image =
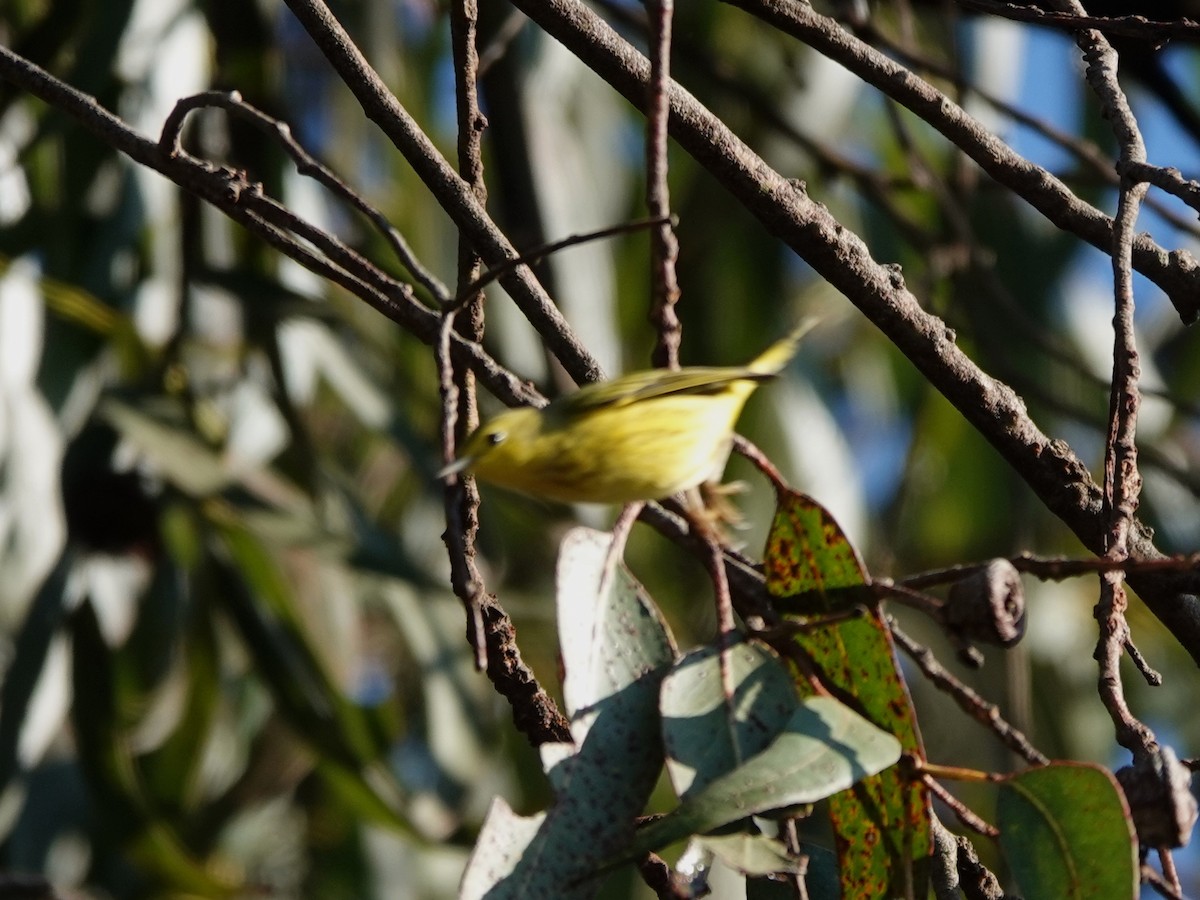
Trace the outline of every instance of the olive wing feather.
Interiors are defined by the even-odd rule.
[[[806,319],[784,337],[769,347],[746,367],[690,367],[679,370],[652,370],[633,373],[611,381],[587,386],[553,403],[546,409],[547,413],[568,419],[605,408],[614,409],[657,398],[682,395],[716,395],[733,383],[743,381],[765,381],[775,376],[793,356],[802,337],[813,325],[816,320]]]
[[[606,408],[616,408],[652,399],[681,394],[716,394],[735,381],[763,381],[773,377],[772,373],[757,372],[745,367],[715,368],[690,368],[678,371],[656,370],[635,373],[607,382],[590,385],[551,404],[559,414],[569,417]]]

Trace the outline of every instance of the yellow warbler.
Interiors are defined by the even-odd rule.
[[[589,385],[540,409],[522,408],[504,412],[481,426],[468,438],[457,460],[438,473],[441,477],[464,470],[494,484],[534,496],[566,502],[622,503],[663,498],[719,477],[728,456],[734,426],[744,404],[759,383],[778,374],[794,354],[799,340],[811,324],[804,323],[744,367],[691,367],[678,370],[657,369],[632,373],[610,381]]]

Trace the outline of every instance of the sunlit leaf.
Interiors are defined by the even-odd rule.
[[[556,579],[558,625],[565,672],[563,689],[575,739],[582,741],[597,703],[628,687],[638,686],[640,693],[653,691],[655,702],[663,666],[674,658],[674,644],[658,611],[640,585],[618,560],[609,560],[612,535],[590,529],[576,528],[567,533],[561,543]]]
[[[734,770],[695,792],[673,811],[639,830],[636,850],[656,850],[692,834],[707,832],[750,815],[822,800],[895,763],[900,755],[900,743],[833,698],[816,696],[803,701],[782,732],[762,751]]]
[[[515,820],[507,806],[493,805],[469,864],[460,896],[468,898],[590,897],[596,889],[596,870],[632,841],[634,817],[641,813],[663,763],[657,706],[660,683],[674,653],[671,639],[648,597],[617,559],[610,557],[611,535],[576,527],[563,540],[557,573],[560,640],[566,672],[564,686],[575,745],[543,745],[542,758],[556,796],[550,809],[532,818]]]
[[[725,704],[718,648],[707,646],[691,652],[676,662],[663,684],[661,704],[664,740],[668,770],[677,794],[683,799],[765,749],[787,725],[799,704],[791,679],[779,659],[761,645],[741,640],[729,649],[728,663],[735,693],[731,704]]]

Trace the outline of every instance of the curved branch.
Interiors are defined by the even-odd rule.
[[[409,286],[394,279],[330,235],[300,219],[262,192],[260,185],[249,180],[244,173],[213,165],[184,154],[172,154],[99,105],[96,100],[59,80],[31,62],[0,45],[0,76],[74,118],[80,125],[108,145],[206,201],[314,273],[340,285],[432,347],[438,339],[440,316],[416,301]],[[479,346],[455,335],[451,349],[458,364],[468,366],[493,393],[510,405],[544,403],[540,395],[520,378],[500,365]],[[294,229],[322,250],[318,252],[288,233]]]

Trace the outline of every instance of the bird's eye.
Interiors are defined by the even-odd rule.
[[[487,435],[487,440],[490,446],[496,446],[507,440],[507,434],[502,431],[496,431]]]

